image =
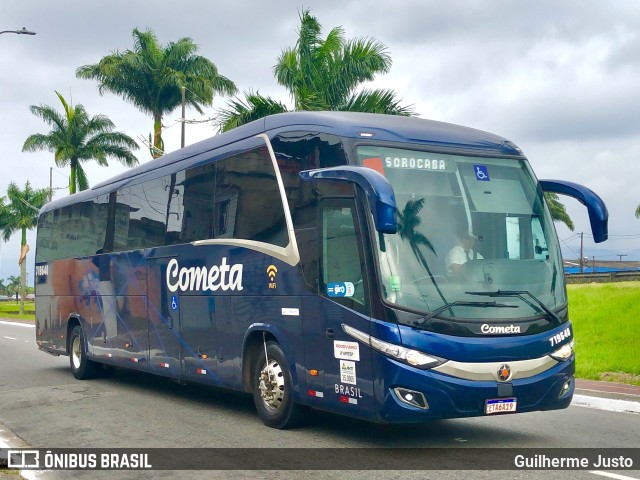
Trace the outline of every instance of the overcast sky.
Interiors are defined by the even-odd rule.
[[[373,82],[374,87],[391,88],[422,117],[482,129],[510,139],[523,149],[539,178],[556,178],[582,183],[597,192],[606,201],[610,215],[610,241],[597,246],[592,242],[586,209],[572,199],[563,200],[576,226],[575,233],[557,224],[565,258],[577,258],[580,242],[576,233],[585,232],[585,255],[603,260],[618,260],[617,254],[627,254],[626,260],[640,259],[640,221],[633,216],[640,199],[640,33],[640,11],[636,1],[435,1],[324,0],[318,1],[263,0],[259,2],[217,1],[110,0],[106,3],[81,0],[2,0],[0,7],[0,30],[28,29],[37,32],[36,36],[8,34],[0,35],[0,158],[3,173],[0,177],[0,196],[12,180],[22,187],[28,179],[34,187],[48,187],[50,167],[58,197],[65,194],[69,169],[56,169],[51,152],[21,153],[23,142],[32,133],[47,133],[49,128],[29,112],[28,106],[46,104],[62,110],[54,89],[76,104],[83,104],[90,115],[105,114],[113,120],[117,129],[137,138],[149,135],[153,122],[114,94],[99,95],[95,81],[75,79],[76,67],[96,63],[105,55],[133,47],[131,30],[151,28],[163,44],[188,35],[201,47],[198,53],[213,61],[221,73],[235,82],[241,91],[256,90],[291,105],[290,97],[273,79],[272,68],[282,49],[295,45],[301,7],[308,7],[327,31],[342,24],[348,37],[372,36],[386,45],[393,59],[392,71]],[[1,246],[0,278],[18,274],[19,234]],[[166,151],[179,148],[179,110],[164,118]],[[85,166],[91,186],[124,170],[116,161],[107,168]],[[215,134],[212,125],[187,125],[187,145]],[[204,117],[187,110],[187,118],[202,119],[215,116],[213,106]],[[140,163],[150,160],[149,151],[142,147],[137,153]],[[33,270],[33,252],[29,256],[29,272]],[[31,231],[28,241],[34,248],[35,236]],[[224,106],[225,99],[217,99],[214,106]]]

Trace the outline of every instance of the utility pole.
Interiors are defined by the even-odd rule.
[[[49,195],[49,202],[53,201],[52,200],[53,193],[52,178],[52,172],[53,168],[51,166],[50,169],[50,176]]]
[[[583,232],[580,232],[580,258],[579,262],[580,266],[580,273],[583,273],[584,271],[584,265],[583,246]]]
[[[180,87],[181,93],[181,104],[182,108],[181,127],[181,148],[185,148],[185,125],[186,121],[185,106],[185,88],[186,87],[182,86]]]

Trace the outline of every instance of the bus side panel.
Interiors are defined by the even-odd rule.
[[[47,351],[65,354],[66,352],[64,343],[59,348],[54,345],[54,337],[53,333],[54,329],[54,325],[60,323],[57,317],[57,313],[53,307],[54,299],[54,291],[52,278],[50,274],[51,266],[47,264],[41,264],[41,269],[42,274],[36,276],[35,286],[37,294],[35,302],[36,318],[36,341],[39,347]]]
[[[144,256],[139,252],[131,252],[115,255],[101,255],[93,258],[93,262],[97,267],[97,278],[93,279],[92,291],[96,294],[96,306],[91,317],[85,319],[88,323],[87,334],[90,352],[95,359],[108,363],[141,370],[148,370],[148,348],[147,291],[146,270]]]
[[[289,362],[289,369],[292,375],[294,395],[298,399],[300,390],[304,385],[304,351],[302,337],[301,307],[302,303],[300,297],[288,296],[232,296],[231,301],[231,315],[223,318],[219,326],[219,359],[220,377],[225,382],[233,383],[233,388],[242,388],[242,375],[241,371],[243,339],[250,326],[257,323],[264,324],[266,329],[274,334]]]
[[[185,380],[211,384],[233,386],[227,377],[222,381],[219,375],[218,341],[221,319],[230,319],[229,307],[230,301],[228,296],[208,295],[181,295],[179,299],[180,307],[181,354],[183,362],[183,374]]]

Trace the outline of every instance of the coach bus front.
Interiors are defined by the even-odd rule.
[[[561,254],[551,216],[544,202],[543,193],[526,160],[522,158],[493,158],[433,153],[383,146],[358,146],[357,151],[360,163],[383,174],[394,189],[399,222],[396,234],[374,232],[372,240],[376,251],[377,290],[384,306],[384,318],[374,319],[368,332],[345,323],[341,325],[345,337],[371,347],[373,354],[374,392],[380,421],[404,421],[565,408],[570,404],[574,389],[574,339],[568,312]]]

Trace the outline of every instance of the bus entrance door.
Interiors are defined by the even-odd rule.
[[[169,263],[174,257],[149,257],[147,263],[149,334],[149,356],[150,370],[154,373],[175,378],[181,378],[181,352],[180,297],[177,292],[169,291],[166,280],[166,272]]]
[[[348,326],[368,334],[370,329],[369,302],[366,287],[366,279],[361,230],[355,203],[352,197],[351,198],[326,199],[320,202],[322,226],[321,267],[321,310],[323,330],[325,386],[327,404],[339,411],[363,418],[370,418],[374,416],[373,382],[370,349],[346,333],[343,326]]]

